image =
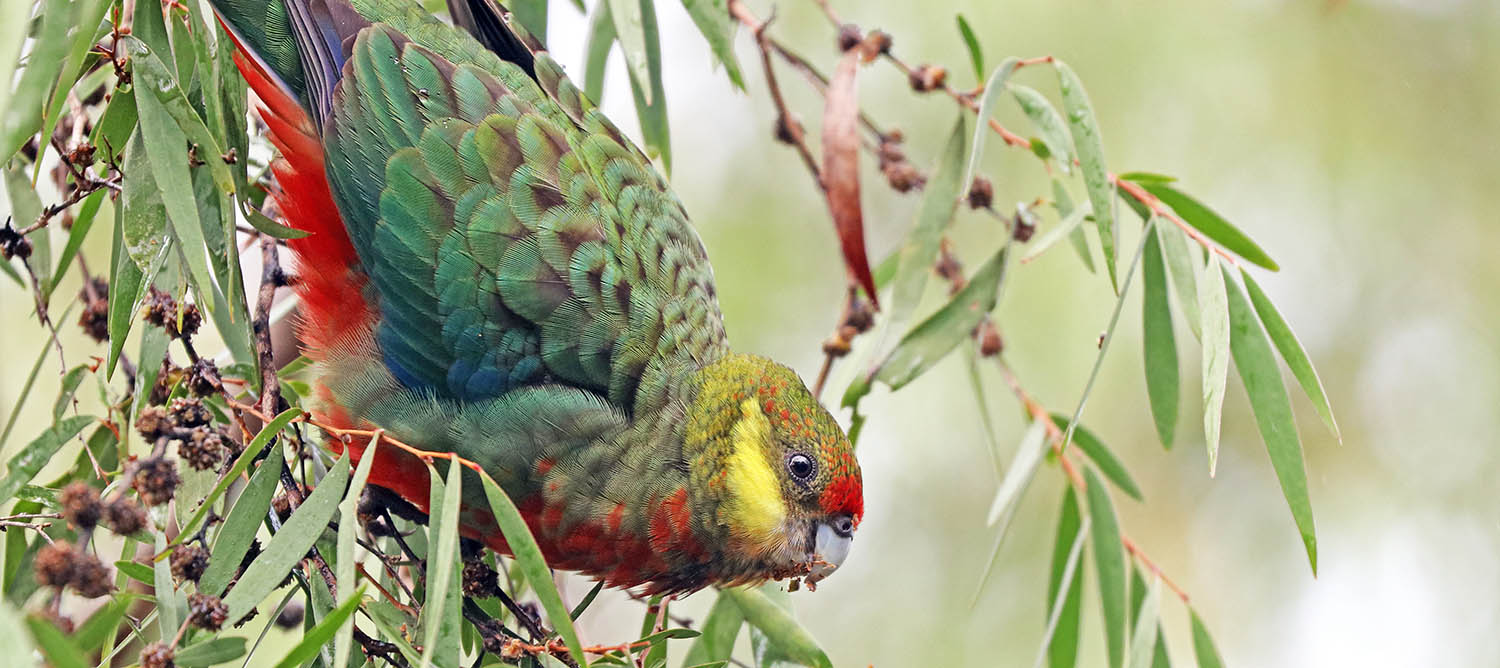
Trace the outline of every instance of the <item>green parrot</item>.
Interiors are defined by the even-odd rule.
[[[302,301],[299,335],[316,368],[315,416],[338,427],[375,429],[424,450],[451,452],[480,464],[516,502],[552,567],[583,572],[614,586],[664,593],[798,576],[819,580],[843,562],[863,513],[862,476],[847,436],[789,367],[728,349],[707,254],[680,204],[644,155],[582,95],[545,51],[530,52],[489,0],[449,0],[453,26],[430,16],[410,0],[211,0],[238,47],[236,62],[257,96],[277,150],[275,200],[289,224],[311,234],[288,243],[298,260],[295,287]],[[377,448],[369,483],[389,489],[424,512],[429,508],[428,469],[414,456],[389,446]],[[465,485],[462,532],[503,553],[508,551],[476,481]],[[368,444],[358,440],[346,446],[356,458]]]

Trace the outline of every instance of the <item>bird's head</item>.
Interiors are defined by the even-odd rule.
[[[711,509],[712,523],[725,544],[721,555],[745,581],[804,574],[811,584],[826,577],[844,561],[864,511],[861,472],[848,437],[792,370],[763,357],[733,354],[699,371],[702,383],[689,414],[687,440],[701,445],[692,470],[696,489],[703,490]]]

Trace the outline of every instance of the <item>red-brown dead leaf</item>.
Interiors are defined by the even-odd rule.
[[[839,238],[848,273],[863,289],[878,309],[878,301],[865,247],[859,177],[859,157],[857,72],[862,56],[862,48],[851,48],[843,55],[828,87],[824,112],[822,141],[823,155],[822,178],[825,195]]]

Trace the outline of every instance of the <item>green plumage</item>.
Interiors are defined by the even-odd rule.
[[[858,470],[841,431],[790,371],[763,358],[729,355],[708,258],[681,205],[642,153],[586,99],[544,52],[522,66],[502,59],[466,32],[435,20],[406,1],[291,0],[292,4],[213,0],[225,19],[315,117],[330,189],[355,253],[362,301],[375,317],[348,330],[315,354],[328,407],[428,450],[450,451],[483,465],[528,512],[554,564],[596,573],[618,584],[653,582],[667,590],[770,574],[810,555],[812,529],[781,540],[762,536],[754,553],[729,554],[732,519],[720,513],[720,501],[733,493],[722,470],[728,457],[753,450],[773,476],[794,448],[818,458],[819,478],[787,485],[788,522],[859,515]],[[767,443],[745,443],[730,433],[737,416],[754,414]],[[400,472],[375,471],[371,484],[398,485]],[[466,504],[483,508],[477,481]],[[352,317],[352,313],[310,313],[309,319]],[[704,415],[713,415],[716,432],[702,427]],[[843,485],[831,497],[822,491],[837,480]]]

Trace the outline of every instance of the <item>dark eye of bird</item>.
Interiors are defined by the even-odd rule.
[[[814,462],[808,455],[801,453],[794,453],[789,455],[786,462],[787,468],[793,477],[800,481],[806,481],[810,479],[814,476],[816,468]]]

